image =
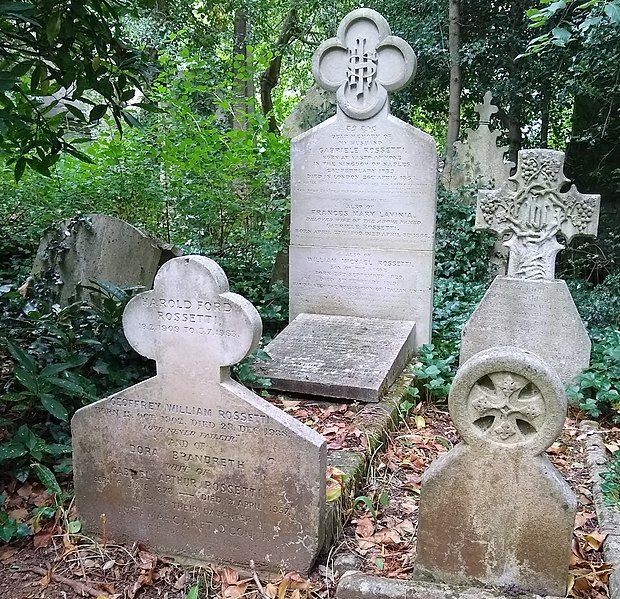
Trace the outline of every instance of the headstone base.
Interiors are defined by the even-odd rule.
[[[531,280],[497,276],[463,329],[461,340],[460,363],[464,363],[475,354],[488,348],[500,346],[513,346],[534,352],[555,369],[563,383],[567,384],[589,366],[591,342],[564,280]]]
[[[352,317],[309,314],[300,314],[264,349],[271,357],[270,361],[258,363],[253,367],[256,375],[271,379],[271,389],[301,394],[373,402],[378,401],[383,393],[396,379],[413,356],[415,349],[415,323],[411,321],[400,321]]]

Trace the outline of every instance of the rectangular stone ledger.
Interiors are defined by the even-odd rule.
[[[414,354],[415,322],[350,317],[303,314],[297,316],[285,330],[265,348],[272,360],[256,365],[256,374],[271,379],[271,388],[296,393],[365,401],[378,401],[381,395],[395,380]]]

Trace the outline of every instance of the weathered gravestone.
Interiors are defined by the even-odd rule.
[[[251,559],[258,569],[308,571],[322,543],[325,496],[326,445],[322,437],[230,378],[229,367],[240,361],[258,344],[262,325],[256,309],[243,297],[230,292],[225,274],[216,263],[205,257],[193,256],[171,259],[158,271],[153,289],[130,300],[123,317],[125,335],[136,351],[157,361],[157,376],[77,411],[72,422],[75,491],[78,510],[89,531],[103,531],[114,539],[143,542],[156,550],[185,559],[248,566]]]
[[[449,184],[450,189],[456,189],[461,186],[468,185],[473,185],[480,188],[501,186],[509,178],[513,163],[505,161],[504,157],[508,150],[508,146],[497,147],[497,140],[500,135],[500,131],[490,129],[491,116],[498,111],[498,107],[491,103],[492,93],[488,90],[484,96],[482,104],[478,104],[475,109],[479,116],[479,123],[476,130],[466,129],[466,139],[463,143],[459,141],[454,144],[455,152]]]
[[[561,432],[567,409],[562,383],[554,370],[534,354],[513,347],[496,347],[475,355],[458,370],[449,394],[449,411],[464,441],[433,463],[423,477],[421,493],[415,572],[417,576],[454,584],[479,583],[504,586],[563,597],[567,586],[572,534],[576,510],[576,498],[566,482],[543,453]]]
[[[564,153],[551,150],[521,150],[519,154],[518,171],[498,190],[479,192],[475,228],[492,230],[499,235],[512,234],[506,244],[510,250],[507,277],[496,277],[462,331],[460,363],[482,350],[493,346],[508,345],[534,351],[557,371],[565,385],[589,365],[590,341],[565,282],[554,278],[556,253],[563,247],[555,237],[560,232],[568,243],[576,235],[596,236],[600,196],[579,193],[573,185],[567,192],[561,191],[568,182],[563,173]]]
[[[100,214],[91,214],[77,219],[66,221],[55,227],[42,238],[32,270],[32,277],[46,276],[51,277],[57,285],[56,294],[59,303],[64,306],[75,300],[88,300],[91,296],[86,286],[92,285],[92,281],[107,281],[121,287],[142,286],[150,288],[157,270],[166,260],[182,254],[180,249],[143,233],[133,226],[117,218]]]
[[[291,141],[291,175],[290,317],[292,321],[301,314],[404,321],[412,328],[398,336],[396,353],[385,353],[385,361],[394,363],[403,354],[408,361],[415,347],[430,341],[436,194],[436,150],[432,137],[390,115],[388,93],[406,85],[414,75],[417,57],[405,41],[392,35],[386,20],[374,10],[360,9],[348,14],[339,25],[337,36],[321,44],[313,58],[313,73],[320,86],[336,93],[337,115]],[[313,394],[348,397],[328,384],[321,385],[321,368],[333,371],[340,347],[330,354],[330,334],[325,338],[311,337],[308,328],[307,344],[325,346],[324,366],[303,372],[290,370],[289,381],[310,380],[315,383]],[[301,364],[309,349],[296,330],[297,344],[283,343],[279,346],[297,352],[297,357],[281,353],[275,345],[265,348],[274,360],[262,368],[261,375],[270,377],[271,367],[283,374],[282,359],[291,365]],[[390,367],[377,376],[376,389],[383,388],[393,382],[394,369]],[[379,349],[384,344],[381,333],[373,341]],[[307,317],[304,323],[313,326],[320,321]],[[366,400],[378,400],[377,393],[369,393]],[[288,384],[286,390],[308,392]],[[357,348],[353,345],[347,350],[354,356]]]

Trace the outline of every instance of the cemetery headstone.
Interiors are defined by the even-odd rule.
[[[409,359],[417,346],[430,341],[436,200],[436,150],[432,137],[390,115],[388,93],[404,86],[412,79],[416,66],[416,55],[405,41],[392,35],[386,20],[374,10],[360,9],[349,13],[340,24],[336,36],[320,45],[313,58],[313,73],[320,87],[336,93],[337,111],[335,116],[294,139],[291,145],[291,235],[289,280],[291,321],[302,314],[404,321],[415,323],[415,335],[404,331],[399,341]],[[275,369],[280,360],[291,357],[277,352],[277,346],[267,346]],[[377,388],[391,384],[394,369],[390,368],[380,376]],[[318,382],[314,392],[330,396],[329,389],[320,390],[321,374],[318,370],[312,377]],[[330,338],[313,340],[328,346]],[[380,337],[375,342],[380,348],[382,341]],[[292,344],[281,344],[289,350]]]
[[[481,350],[498,345],[508,345],[534,351],[557,371],[565,385],[589,365],[591,343],[564,280],[554,279],[556,254],[563,247],[555,237],[560,232],[568,243],[576,235],[595,236],[597,232],[600,195],[578,193],[574,185],[563,191],[568,182],[563,173],[564,154],[558,150],[520,150],[517,173],[497,190],[479,191],[475,228],[492,230],[499,235],[511,235],[505,244],[510,250],[507,277],[496,277],[464,328],[462,334],[460,359],[462,364]]]
[[[466,140],[462,142],[458,141],[454,144],[455,154],[449,182],[450,189],[456,189],[461,186],[471,185],[481,188],[492,188],[501,186],[509,177],[514,164],[504,159],[509,146],[497,146],[497,140],[500,135],[500,130],[491,130],[490,125],[491,116],[498,112],[498,107],[492,104],[492,93],[488,90],[483,97],[483,103],[477,105],[475,109],[479,116],[479,124],[475,130],[466,129]]]
[[[481,583],[537,592],[544,595],[564,596],[567,587],[572,535],[576,510],[576,498],[568,485],[544,453],[561,432],[567,409],[563,385],[555,371],[536,355],[513,347],[495,347],[475,355],[458,370],[449,394],[449,411],[463,441],[432,464],[423,477],[421,493],[415,572],[417,576],[451,584]]]
[[[87,530],[105,532],[110,539],[142,542],[155,550],[189,561],[224,563],[248,567],[252,559],[259,570],[308,572],[322,543],[325,500],[326,444],[321,436],[230,378],[229,369],[257,346],[261,333],[261,319],[253,306],[241,296],[230,292],[225,274],[215,262],[202,256],[187,256],[168,261],[157,274],[152,291],[141,293],[130,301],[122,318],[126,337],[137,352],[157,361],[157,376],[77,411],[72,421],[74,477],[77,508]]]
[[[133,226],[117,218],[100,214],[92,214],[64,222],[47,233],[41,240],[31,273],[34,278],[44,275],[56,283],[55,293],[61,306],[67,306],[71,301],[91,299],[91,292],[86,288],[94,281],[107,281],[121,287],[143,286],[150,289],[157,270],[166,261],[183,253],[180,249],[145,234]]]

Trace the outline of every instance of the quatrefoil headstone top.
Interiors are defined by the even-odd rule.
[[[499,235],[512,234],[505,244],[510,248],[508,277],[537,280],[554,279],[556,255],[564,246],[557,241],[556,234],[562,234],[568,243],[576,235],[595,237],[597,232],[600,203],[600,195],[579,193],[573,184],[566,192],[562,190],[570,182],[563,173],[564,153],[558,151],[541,149],[519,151],[517,172],[498,189],[479,191],[476,218],[476,228],[492,230]]]
[[[336,36],[322,43],[316,51],[313,60],[313,73],[319,85],[328,90],[335,91],[338,105],[343,112],[352,118],[360,120],[368,119],[378,113],[387,102],[389,92],[397,90],[405,86],[414,76],[417,62],[416,55],[408,43],[401,38],[392,35],[387,21],[378,13],[370,9],[359,9],[348,14],[339,25]]]
[[[544,453],[560,434],[566,416],[567,406],[563,385],[554,369],[535,354],[510,345],[488,349],[476,354],[459,368],[450,390],[449,411],[463,441],[433,463],[423,476],[420,500],[415,576],[458,585],[482,584],[508,587],[539,595],[564,596],[568,580],[570,552],[576,509],[576,498],[569,486]],[[531,530],[543,530],[544,534],[533,539]]]
[[[222,269],[211,259],[201,256],[189,256],[172,259],[163,265],[155,277],[153,290],[141,293],[129,302],[123,315],[123,326],[126,337],[133,348],[143,356],[156,360],[159,373],[171,371],[177,373],[187,371],[197,372],[207,370],[219,381],[219,368],[237,364],[256,348],[261,337],[262,325],[259,314],[249,301],[237,294],[230,292],[227,279]]]

